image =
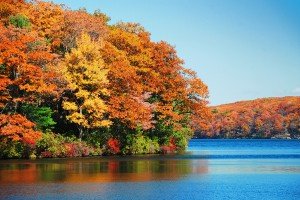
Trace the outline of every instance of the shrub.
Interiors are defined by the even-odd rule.
[[[58,134],[49,133],[45,133],[40,141],[38,141],[37,146],[37,151],[40,156],[44,158],[57,157],[77,157],[93,155],[101,155],[102,153],[101,149],[89,146],[86,142],[82,141],[79,140],[74,137],[64,137]]]
[[[29,120],[33,121],[36,125],[37,129],[42,131],[45,132],[53,129],[53,127],[56,123],[52,118],[53,111],[48,107],[38,107],[34,105],[26,104],[24,105],[22,105],[21,110],[22,114],[23,112]]]
[[[112,138],[110,138],[107,143],[108,148],[109,152],[110,153],[115,154],[120,153],[120,144],[119,140]]]
[[[182,152],[183,151],[187,148],[188,142],[188,141],[185,134],[183,133],[185,132],[177,131],[175,132],[174,132],[170,139],[170,145],[174,150],[174,151],[178,152]]]
[[[130,147],[131,152],[129,153],[136,154],[143,154],[147,153],[147,142],[145,137],[141,135],[139,135],[135,137],[134,136],[133,141]]]
[[[169,138],[169,139],[165,144],[161,146],[161,152],[165,154],[168,153],[182,152],[187,148],[189,135],[191,130],[189,129],[183,128],[180,130],[178,130],[172,133],[172,134]]]
[[[99,147],[94,147],[90,148],[90,150],[89,154],[90,152],[90,156],[99,156],[103,154],[103,149]]]
[[[137,135],[133,135],[127,136],[127,145],[125,145],[124,150],[123,150],[125,154],[151,154],[159,152],[159,145],[157,139],[151,140],[149,137],[139,134]]]
[[[11,16],[9,19],[9,23],[18,28],[26,28],[30,27],[30,21],[26,16],[21,14],[16,14],[18,15]]]
[[[61,135],[57,134],[49,133],[45,133],[42,135],[42,139],[38,141],[36,145],[37,147],[37,151],[41,156],[42,157],[63,157],[63,156],[65,153],[65,149],[63,143],[64,143],[64,139]]]
[[[65,156],[68,157],[78,157],[85,156],[85,157],[90,155],[90,153],[92,150],[88,145],[87,147],[86,143],[77,141],[76,142],[70,143],[64,143],[65,152]]]
[[[20,142],[14,141],[6,142],[2,142],[1,140],[0,145],[0,158],[22,158],[24,153],[24,145]]]
[[[159,152],[160,151],[160,147],[158,141],[158,139],[156,138],[154,139],[148,139],[151,140],[147,143],[149,143],[149,147],[148,152],[150,154],[154,154]]]

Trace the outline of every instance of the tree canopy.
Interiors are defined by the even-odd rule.
[[[175,151],[185,150],[186,145],[194,130],[206,127],[205,121],[210,115],[207,105],[208,87],[197,77],[195,72],[184,67],[183,60],[179,58],[174,47],[165,41],[155,42],[150,39],[150,34],[139,23],[128,23],[120,22],[114,25],[108,25],[109,17],[99,11],[92,14],[83,9],[77,10],[71,10],[51,2],[15,0],[2,0],[0,4],[0,110],[1,115],[0,138],[2,145],[12,145],[16,142],[29,148],[33,153],[43,155],[47,157],[55,155],[66,155],[70,148],[80,144],[82,148],[87,146],[81,142],[108,153],[156,153],[164,149]],[[56,152],[51,148],[55,144],[61,144],[65,149],[56,148]],[[71,145],[68,139],[63,138],[79,138],[78,143],[73,139]]]

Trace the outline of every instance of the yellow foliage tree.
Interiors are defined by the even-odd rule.
[[[106,87],[108,83],[107,75],[108,71],[105,66],[100,54],[101,42],[99,41],[93,41],[88,34],[82,34],[80,38],[77,41],[77,47],[72,49],[70,53],[66,54],[64,65],[64,76],[68,83],[69,88],[72,94],[67,97],[63,102],[63,108],[68,111],[69,115],[67,117],[68,120],[78,125],[79,133],[79,137],[81,138],[85,129],[90,129],[109,126],[112,123],[106,118],[107,106],[103,98],[109,95]]]

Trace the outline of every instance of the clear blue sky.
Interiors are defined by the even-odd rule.
[[[99,9],[111,17],[111,24],[120,21],[141,23],[152,35],[154,41],[164,40],[175,46],[180,57],[185,60],[185,66],[196,71],[201,79],[209,86],[211,104],[213,105],[261,97],[280,96],[300,96],[300,0],[169,0],[53,0],[57,3],[62,3],[73,9],[84,7],[90,12]]]

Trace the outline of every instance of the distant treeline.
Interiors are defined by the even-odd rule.
[[[281,138],[300,138],[300,97],[284,97],[282,98],[265,98],[249,101],[244,101],[216,106],[211,107],[212,117],[206,125],[206,129],[201,130],[196,132],[195,136],[205,138],[270,138],[274,137]]]

